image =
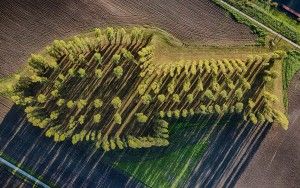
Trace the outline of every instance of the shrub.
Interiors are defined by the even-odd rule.
[[[69,108],[73,108],[75,104],[73,104],[75,103],[71,100],[67,102],[67,107]]]
[[[99,108],[102,107],[103,103],[100,99],[95,99],[94,102],[94,106],[95,108]]]
[[[157,99],[158,97],[158,99],[161,103],[165,102],[166,98],[165,95],[161,94],[159,95],[158,95]]]
[[[117,124],[121,124],[122,123],[122,119],[120,114],[118,113],[117,112],[114,116],[114,122]]]
[[[147,122],[148,118],[147,116],[142,113],[138,113],[136,114],[137,120],[139,123],[143,123]]]
[[[117,67],[113,69],[113,71],[115,75],[118,79],[121,78],[122,74],[123,76],[123,68],[121,66],[117,66]]]
[[[148,94],[146,94],[141,97],[142,101],[143,104],[148,105],[150,104],[152,99],[150,95]]]
[[[99,123],[101,119],[101,115],[99,114],[97,114],[93,116],[93,122],[95,123]]]
[[[45,95],[41,94],[39,94],[37,98],[37,101],[40,103],[45,103],[47,98]]]

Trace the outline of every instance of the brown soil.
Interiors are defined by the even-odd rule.
[[[8,99],[4,97],[1,97],[0,95],[0,124],[5,117],[8,111],[10,110],[13,105],[13,103]]]
[[[289,107],[288,111],[290,124],[289,128],[286,132],[281,128],[277,126],[273,126],[267,135],[258,151],[251,161],[248,167],[237,183],[237,187],[261,187],[270,188],[299,187],[300,183],[300,176],[299,178],[300,170],[300,122],[300,71],[294,77],[290,84],[288,93],[289,103]]]
[[[255,37],[247,26],[237,23],[223,10],[208,0],[174,1],[176,0],[104,0],[100,1],[86,0],[87,1],[80,0],[76,1],[68,0],[63,1],[57,0],[0,0],[0,77],[7,75],[13,71],[15,71],[23,65],[30,53],[37,51],[57,38],[64,38],[87,30],[96,27],[102,27],[108,25],[123,25],[138,24],[155,26],[164,29],[184,41],[190,41],[205,45],[226,45],[247,44],[255,42]]]

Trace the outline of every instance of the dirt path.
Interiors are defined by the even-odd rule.
[[[238,187],[260,187],[269,188],[299,187],[300,183],[300,176],[299,178],[300,170],[300,72],[298,72],[291,82],[288,94],[289,100],[289,120],[290,122],[289,129],[285,131],[279,127],[273,126],[267,135],[260,147],[236,185]]]

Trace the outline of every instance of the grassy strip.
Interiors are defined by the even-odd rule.
[[[290,51],[287,53],[287,57],[284,59],[283,68],[283,73],[282,71],[283,79],[284,98],[284,101],[286,108],[288,105],[288,100],[287,93],[289,84],[294,75],[300,70],[300,52],[298,51]]]
[[[298,44],[300,44],[300,29],[294,25],[290,25],[291,21],[287,21],[288,19],[289,18],[282,19],[282,15],[281,17],[277,12],[276,14],[269,10],[268,10],[259,4],[248,2],[243,2],[235,0],[229,0],[228,3],[229,3],[253,18],[274,30],[275,31],[281,34],[287,38]]]
[[[27,173],[39,180],[45,183],[51,187],[55,187],[54,184],[48,181],[44,181],[46,180],[41,176],[38,176],[36,173],[31,170],[15,160],[9,156],[8,156],[1,151],[0,152],[0,157],[7,161],[26,172]],[[36,186],[35,182],[34,182],[30,180],[25,176],[24,176],[16,171],[12,169],[8,168],[12,173],[14,175],[16,175],[22,179],[27,182],[29,181],[35,186]]]
[[[257,35],[258,37],[256,41],[256,44],[259,46],[264,46],[266,42],[266,38],[267,34],[264,29],[256,25],[251,21],[243,16],[242,16],[237,12],[231,8],[225,5],[219,0],[213,0],[213,2],[224,9],[228,11],[233,18],[235,20],[239,23],[247,25],[251,29],[253,33]]]
[[[208,147],[208,136],[204,137],[193,144],[184,144],[186,141],[186,139],[180,140],[181,135],[178,129],[184,129],[192,132],[196,132],[201,131],[201,126],[200,128],[198,122],[196,127],[194,124],[188,123],[180,123],[172,126],[170,132],[170,136],[179,139],[176,143],[176,141],[172,142],[170,146],[167,147],[158,153],[155,149],[143,151],[133,151],[137,153],[132,154],[137,160],[130,158],[130,160],[121,160],[115,163],[114,166],[115,168],[124,172],[132,176],[136,179],[151,187],[181,187],[185,184],[193,170],[195,166],[202,157]]]

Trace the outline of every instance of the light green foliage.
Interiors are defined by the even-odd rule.
[[[80,115],[79,119],[78,120],[79,124],[83,125],[85,121],[85,116],[84,115]]]
[[[249,99],[248,101],[248,105],[250,109],[253,109],[255,105],[255,104],[252,99]]]
[[[173,97],[172,98],[175,103],[179,103],[180,102],[180,98],[178,94],[173,94]]]
[[[51,111],[50,118],[52,120],[56,120],[58,118],[59,112],[57,111],[53,111],[52,113]]]
[[[188,110],[184,109],[182,111],[182,115],[181,113],[182,117],[187,117],[188,115]]]
[[[159,114],[160,117],[163,118],[165,117],[165,112],[164,111],[160,111]]]
[[[256,118],[255,114],[251,113],[249,115],[250,119],[253,124],[257,124],[258,122],[257,118]]]
[[[117,66],[117,67],[113,69],[113,71],[115,75],[118,79],[121,78],[122,74],[123,76],[123,68],[121,66]]]
[[[244,107],[243,103],[239,102],[237,104],[236,102],[235,109],[236,107],[236,112],[239,113],[241,113]]]
[[[87,100],[81,99],[77,101],[77,108],[80,110],[84,108],[87,104]]]
[[[174,112],[174,116],[175,118],[179,118],[180,116],[180,111],[179,110],[175,110]]]
[[[81,67],[78,71],[79,76],[82,78],[86,76],[86,71],[82,68]]]
[[[215,109],[218,114],[222,114],[223,113],[220,106],[217,104],[215,105]]]
[[[100,99],[95,99],[94,102],[94,106],[95,108],[99,108],[102,107],[103,103]]]
[[[201,113],[206,114],[207,112],[207,107],[205,105],[201,104],[200,107],[200,109]]]
[[[20,96],[14,95],[15,96],[11,96],[12,101],[16,104],[19,105],[22,103],[22,100]]]
[[[137,120],[139,123],[143,123],[147,122],[148,118],[147,116],[142,113],[138,113],[136,114]]]
[[[111,41],[115,39],[115,32],[113,28],[112,27],[108,27],[106,31],[106,34],[109,41]]]
[[[203,91],[204,90],[203,85],[203,83],[201,79],[199,79],[197,83],[197,90],[199,91]]]
[[[39,94],[37,98],[37,101],[40,103],[45,103],[47,98],[44,94]]]
[[[168,84],[168,88],[167,88],[169,93],[172,94],[175,90],[175,83],[176,82],[172,81]]]
[[[97,114],[93,116],[93,122],[95,123],[99,123],[101,119],[101,115],[99,114]]]
[[[115,123],[120,125],[122,122],[122,118],[120,114],[118,113],[117,112],[114,116],[114,121]]]
[[[112,58],[112,62],[118,64],[119,64],[119,61],[121,56],[118,54],[114,54]]]
[[[194,100],[194,95],[192,94],[188,94],[187,96],[187,100],[189,103],[190,105]]]
[[[145,92],[147,88],[147,85],[145,84],[140,84],[138,87],[138,91],[140,95],[143,95]]]
[[[226,90],[222,90],[220,93],[221,97],[225,99],[229,98],[228,97],[227,91]]]
[[[208,97],[207,98],[211,100],[215,100],[215,98],[211,90],[207,89],[204,93],[204,96]]]
[[[173,112],[169,110],[167,113],[167,117],[170,118],[171,118],[173,113],[171,113]]]
[[[189,80],[186,80],[183,85],[183,90],[187,92],[188,91],[190,90],[191,84]]]
[[[141,99],[143,104],[148,105],[151,103],[152,99],[152,97],[148,94],[146,94],[142,96]]]
[[[31,56],[28,61],[29,65],[35,69],[39,71],[43,71],[47,66],[46,62],[47,62],[44,56],[40,54],[31,54]]]
[[[241,99],[243,95],[243,92],[241,88],[237,88],[239,89],[235,90],[235,96],[238,100],[242,100]]]
[[[158,95],[157,99],[158,97],[158,99],[161,103],[165,102],[166,98],[164,94],[159,94],[161,95]]]
[[[75,69],[74,68],[70,68],[68,71],[68,73],[70,76],[74,76],[75,74]]]
[[[102,57],[100,53],[98,52],[96,52],[93,57],[95,58],[93,59],[97,62],[95,63],[101,64],[102,62]]]
[[[67,107],[71,109],[72,108],[73,108],[75,104],[74,105],[74,101],[71,100],[67,102]]]
[[[59,96],[59,92],[56,88],[55,90],[51,91],[51,95],[54,97],[58,97]]]
[[[30,76],[31,81],[34,83],[42,82],[46,81],[46,79],[42,77],[35,75],[31,75],[33,76]]]
[[[192,107],[189,111],[189,112],[192,117],[195,113],[194,109]]]
[[[96,28],[94,29],[95,35],[96,37],[100,37],[101,35],[101,29],[100,28]]]
[[[97,78],[101,78],[103,75],[103,71],[100,69],[96,69],[95,72],[95,74]]]
[[[111,102],[111,103],[115,109],[117,109],[121,107],[122,103],[121,99],[118,97],[114,97],[112,101]]]

